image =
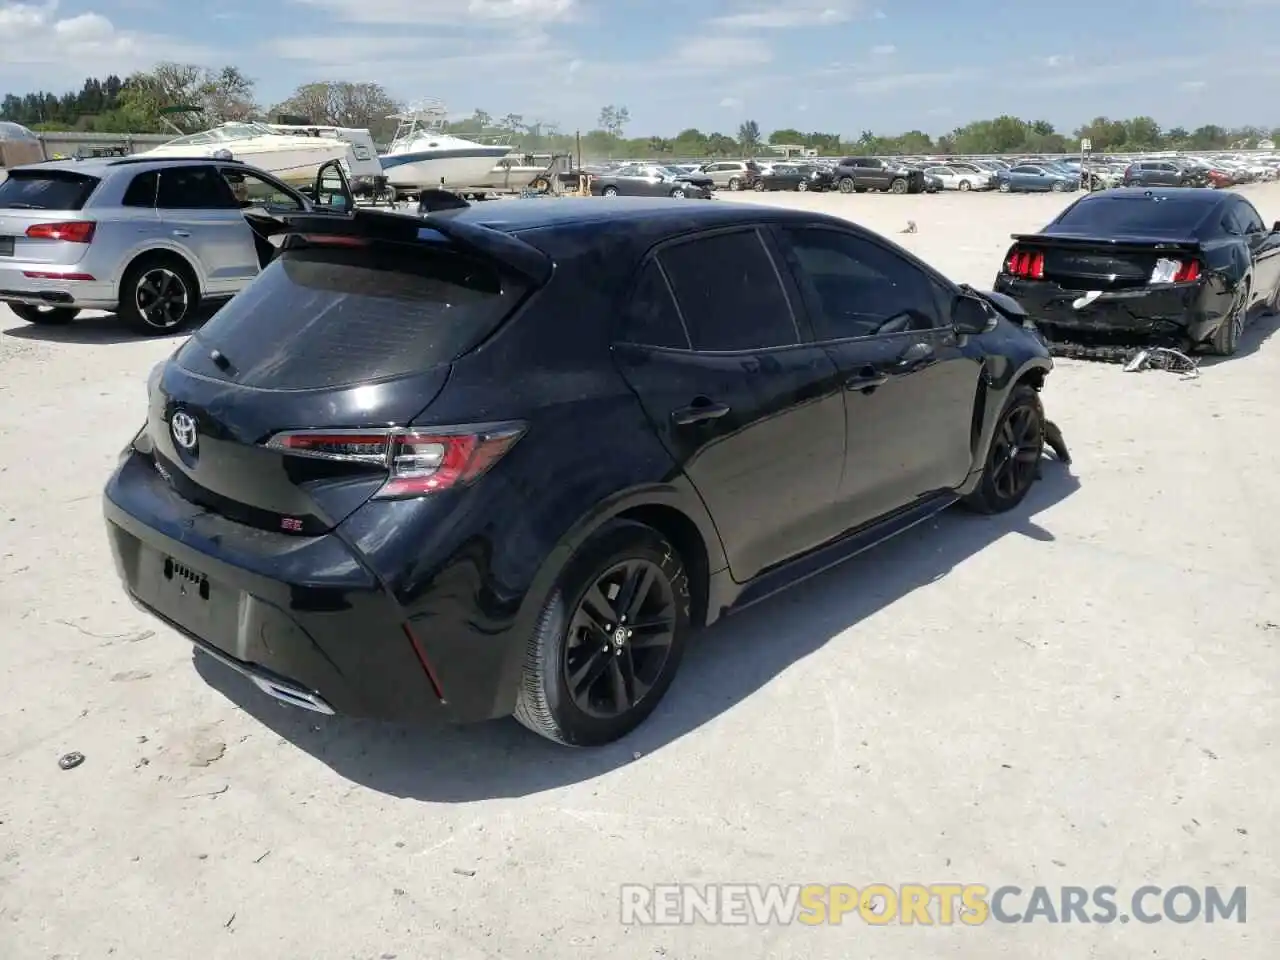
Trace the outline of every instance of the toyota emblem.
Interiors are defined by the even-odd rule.
[[[173,414],[170,426],[173,437],[178,446],[187,451],[193,451],[197,444],[197,425],[195,419],[189,414],[183,411],[178,411]]]

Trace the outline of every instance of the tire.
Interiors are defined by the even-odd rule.
[[[767,188],[765,183],[763,179],[754,181],[756,182],[753,185],[753,190],[756,192],[765,192]]]
[[[19,318],[29,323],[44,326],[59,326],[68,324],[74,320],[80,312],[79,308],[57,307],[48,307],[36,305],[19,303],[7,303],[9,309]]]
[[[1015,386],[996,425],[980,482],[972,493],[962,498],[962,504],[975,512],[986,514],[1002,513],[1017,507],[1027,495],[1036,478],[1044,445],[1044,414],[1039,394],[1029,386],[1023,384]]]
[[[1061,181],[1054,181],[1051,186],[1051,191],[1057,193],[1063,193],[1066,189],[1066,184]]]
[[[651,527],[628,521],[612,521],[595,534],[575,554],[541,612],[526,648],[523,675],[514,715],[528,729],[558,743],[570,746],[598,746],[620,739],[641,724],[657,706],[677,672],[689,628],[690,598],[688,578],[676,549]],[[625,564],[635,564],[653,579],[639,616],[670,620],[669,645],[633,647],[629,628],[624,639],[620,610],[589,612],[591,592],[608,602],[620,595],[600,588],[600,583],[618,584],[620,575],[613,572]],[[618,713],[606,708],[615,702],[613,678],[624,677],[628,666],[647,679],[647,689],[638,700]],[[600,672],[575,695],[569,688],[569,671]],[[634,655],[644,649],[643,660]],[[614,623],[610,613],[620,616]]]
[[[854,192],[855,188],[855,183],[852,177],[843,177],[838,182],[838,188],[840,193],[847,194]]]
[[[728,188],[732,191],[740,191],[742,188],[742,183],[740,178],[736,177],[731,177],[728,182]]]
[[[1210,348],[1215,355],[1226,357],[1232,356],[1237,353],[1247,318],[1250,290],[1250,285],[1246,281],[1242,296],[1234,303],[1230,312],[1211,337],[1209,341]]]
[[[962,192],[968,192],[971,188],[970,181],[966,180],[961,180],[958,185],[958,189]]]
[[[198,284],[189,266],[174,255],[150,254],[136,259],[125,272],[120,285],[118,316],[129,328],[148,336],[163,336],[177,334],[190,323],[199,305]],[[156,294],[163,296],[169,304],[157,311],[150,308]]]
[[[889,190],[890,193],[899,195],[908,193],[909,187],[907,181],[901,178],[897,178],[891,182]]]
[[[683,188],[678,187],[671,190],[669,196],[674,199],[686,199],[686,194]]]
[[[797,192],[807,192],[809,189],[808,181],[803,180],[798,183],[796,188]]]
[[[1011,184],[1007,181],[1003,181],[999,183],[998,188],[1000,192],[1005,193],[1011,193]]]
[[[617,197],[619,193],[616,187],[612,186],[608,186],[602,189],[602,197]]]
[[[539,176],[530,183],[530,188],[540,193],[545,193],[550,191],[551,185],[549,181]]]

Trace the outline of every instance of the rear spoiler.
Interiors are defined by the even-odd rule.
[[[1192,253],[1201,251],[1202,245],[1198,240],[1161,237],[1127,236],[1109,238],[1040,233],[1036,234],[1012,234],[1011,238],[1016,242],[1046,246],[1072,248],[1090,247],[1125,252],[1142,252],[1163,251]]]
[[[448,243],[465,252],[496,262],[538,285],[545,284],[552,275],[554,264],[548,256],[531,245],[507,233],[477,224],[458,222],[446,216],[416,215],[374,210],[357,210],[348,215],[314,214],[289,215],[281,218],[285,225],[285,249],[291,236],[309,234],[402,243]]]

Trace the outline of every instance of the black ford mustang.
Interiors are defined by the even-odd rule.
[[[318,712],[471,721],[511,715],[550,739],[587,746],[618,738],[644,719],[669,687],[688,633],[913,526],[958,501],[987,514],[1016,508],[1034,483],[1046,427],[1039,392],[1053,364],[1046,348],[1006,299],[959,287],[896,245],[848,222],[813,213],[746,205],[619,198],[610,202],[464,204],[420,218],[378,211],[292,220],[279,257],[150,377],[144,421],[106,486],[104,507],[118,571],[132,599],[277,700]]]
[[[1082,196],[1037,234],[1016,235],[995,282],[995,290],[1016,299],[1052,343],[1125,339],[1139,345],[1209,346],[1217,355],[1235,354],[1247,320],[1256,306],[1276,307],[1280,292],[1280,221],[1269,229],[1251,203],[1243,196],[1207,189],[1133,188]]]

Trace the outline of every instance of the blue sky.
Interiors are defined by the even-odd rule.
[[[733,132],[744,118],[756,119],[765,131],[785,126],[855,135],[865,128],[887,134],[917,127],[933,133],[1004,112],[1052,122],[1065,131],[1094,116],[1152,115],[1165,126],[1217,123],[1280,126],[1280,0],[1111,0],[1079,0],[1042,4],[1019,0],[456,0],[225,0],[210,4],[163,0],[0,0],[0,92],[77,88],[86,74],[128,73],[161,58],[208,64],[236,63],[258,82],[259,98],[267,104],[283,99],[298,83],[327,78],[378,81],[397,98],[438,97],[458,116],[476,109],[558,122],[563,129],[590,128],[604,103],[627,105],[633,118],[627,132],[672,134],[688,126]]]

